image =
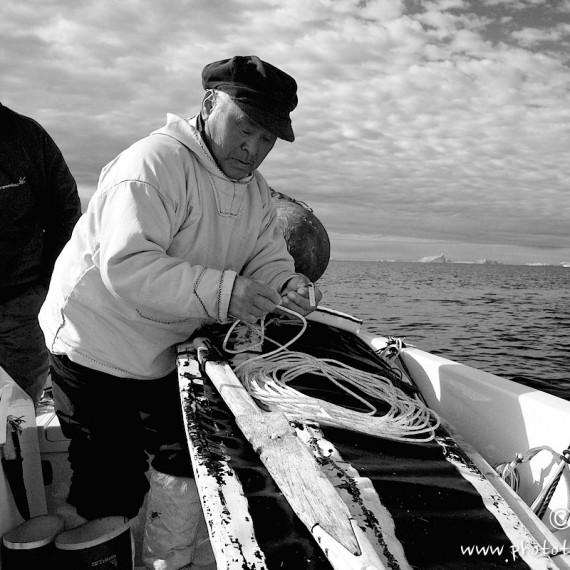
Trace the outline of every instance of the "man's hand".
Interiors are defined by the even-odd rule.
[[[292,310],[305,316],[315,310],[323,295],[318,288],[314,288],[316,304],[311,307],[309,296],[309,288],[310,280],[303,275],[297,275],[287,282],[281,293],[282,305],[287,308]]]
[[[279,294],[267,285],[250,277],[238,276],[235,281],[230,301],[228,313],[232,317],[248,323],[253,324],[270,312],[274,310],[276,306],[281,304],[281,298]]]

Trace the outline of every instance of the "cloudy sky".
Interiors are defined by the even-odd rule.
[[[131,143],[164,124],[167,112],[189,117],[197,111],[202,94],[200,73],[206,63],[236,55],[255,54],[290,73],[298,82],[300,104],[292,115],[297,140],[292,144],[280,141],[260,169],[272,187],[309,204],[330,232],[333,259],[416,259],[442,253],[454,260],[494,259],[506,263],[570,263],[570,0],[3,0],[0,9],[0,102],[41,122],[59,144],[86,200],[93,194],[101,167]]]

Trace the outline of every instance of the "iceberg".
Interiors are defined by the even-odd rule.
[[[425,257],[419,260],[419,262],[424,263],[448,263],[449,261],[445,256],[443,253],[435,256],[431,256]]]

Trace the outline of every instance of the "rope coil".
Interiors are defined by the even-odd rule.
[[[417,442],[428,442],[434,439],[434,433],[440,424],[439,417],[416,396],[409,396],[384,376],[363,371],[333,359],[320,359],[304,353],[290,351],[286,349],[306,331],[307,323],[303,316],[283,307],[278,308],[302,320],[303,326],[300,332],[284,345],[266,354],[258,354],[241,362],[234,370],[252,397],[268,408],[283,412],[289,420],[340,428],[396,441]],[[367,411],[358,411],[303,394],[288,384],[306,373],[328,379],[333,385],[352,398],[356,399]],[[250,345],[232,350],[228,346],[230,335],[236,330],[237,320],[227,333],[223,343],[224,350],[235,355],[253,349],[259,349],[266,339],[264,324],[256,331],[261,338],[251,341],[251,331],[246,332]],[[366,397],[385,403],[389,409],[382,415],[378,415],[378,410]]]

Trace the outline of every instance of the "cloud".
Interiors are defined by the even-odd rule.
[[[271,186],[310,204],[334,237],[346,235],[358,226],[360,239],[349,241],[355,249],[369,236],[397,236],[409,252],[412,243],[496,244],[552,247],[552,252],[569,240],[567,225],[570,214],[568,163],[570,143],[568,98],[570,82],[567,54],[569,1],[558,3],[556,10],[544,2],[486,0],[480,3],[450,0],[424,2],[383,0],[289,0],[170,0],[160,3],[144,0],[112,1],[31,0],[6,6],[0,26],[0,64],[4,71],[0,99],[6,105],[40,120],[60,145],[85,195],[93,192],[101,167],[127,146],[163,124],[167,111],[187,117],[197,111],[202,95],[200,73],[205,63],[237,54],[256,54],[294,75],[299,87],[299,107],[291,114],[297,139],[293,145],[280,141],[261,168]]]
[[[522,46],[531,47],[544,42],[557,42],[564,41],[564,43],[568,44],[570,39],[570,24],[565,23],[547,30],[535,28],[526,28],[513,32],[512,35]]]

